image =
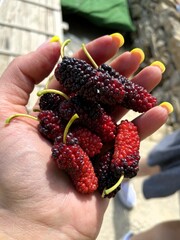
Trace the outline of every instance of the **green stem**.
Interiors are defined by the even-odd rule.
[[[44,89],[42,90],[41,90],[37,92],[37,96],[39,96],[39,97],[45,94],[49,93],[53,93],[58,94],[62,96],[67,100],[70,98],[64,93],[58,90],[54,89]]]
[[[122,182],[124,178],[124,175],[122,175],[117,182],[117,183],[108,189],[105,188],[102,194],[102,197],[104,197],[104,196],[109,194],[115,190],[115,189],[119,187],[119,186]]]
[[[74,114],[69,121],[66,126],[64,131],[63,138],[63,143],[67,144],[66,143],[67,132],[68,133],[70,127],[74,121],[78,118],[79,118],[78,114]]]
[[[32,119],[38,121],[38,118],[34,116],[26,114],[24,114],[18,113],[20,114],[15,114],[10,116],[10,117],[6,119],[5,123],[8,124],[10,123],[13,118],[20,117],[27,117]]]
[[[70,39],[66,39],[68,40],[64,41],[61,47],[61,58],[65,57],[64,56],[64,50],[65,46],[67,46],[71,40]]]
[[[85,44],[82,44],[82,48],[85,54],[88,58],[96,70],[97,68],[98,70],[98,66],[94,60],[91,56],[86,47]]]

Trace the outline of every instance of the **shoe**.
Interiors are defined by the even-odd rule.
[[[130,210],[131,209],[134,207],[135,207],[137,200],[136,193],[134,189],[134,187],[132,183],[129,182],[131,181],[123,181],[121,185],[121,189],[119,190],[117,194],[121,203],[123,204],[123,206]]]
[[[131,238],[133,235],[133,233],[129,232],[127,233],[123,236],[122,240],[131,240]]]

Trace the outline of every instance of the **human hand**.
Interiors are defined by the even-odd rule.
[[[28,240],[33,238],[40,239],[72,239],[95,239],[100,229],[104,213],[108,205],[108,199],[102,199],[98,193],[87,195],[80,194],[75,190],[67,176],[61,171],[59,171],[51,160],[51,144],[39,135],[37,128],[37,122],[29,119],[24,118],[14,119],[11,124],[5,126],[5,120],[11,115],[17,113],[26,113],[26,106],[28,102],[29,96],[35,85],[42,81],[45,77],[49,75],[59,58],[60,50],[59,42],[47,42],[35,51],[27,55],[16,58],[8,67],[1,78],[0,99],[0,139],[1,143],[0,148],[0,204],[1,208],[0,213],[0,226],[1,231],[8,234],[10,239],[24,239]],[[154,132],[167,121],[169,111],[167,105],[155,107],[134,120],[142,140]],[[95,40],[87,45],[88,50],[98,65],[108,60],[118,51],[119,43],[117,37],[104,36]],[[119,57],[112,61],[112,66],[120,73],[128,77],[134,73],[138,68],[142,59],[142,55],[137,52],[125,52]],[[133,78],[133,81],[141,84],[150,91],[160,82],[162,75],[161,70],[156,66],[149,66],[144,69]],[[81,49],[74,56],[87,60],[84,53]],[[126,113],[126,109],[119,109],[117,118],[121,117]],[[55,87],[56,83],[52,83]]]

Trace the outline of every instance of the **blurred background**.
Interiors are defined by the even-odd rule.
[[[35,49],[46,40],[57,34],[63,40],[70,38],[72,42],[68,45],[67,52],[68,55],[72,55],[77,49],[81,47],[81,42],[86,43],[95,38],[105,34],[110,34],[115,32],[119,32],[125,37],[125,44],[119,51],[119,53],[132,49],[136,47],[141,48],[145,53],[146,57],[140,68],[142,68],[157,60],[161,61],[165,64],[166,68],[161,85],[156,88],[153,93],[158,99],[159,102],[168,101],[172,103],[174,107],[174,112],[169,118],[167,124],[141,144],[141,152],[142,158],[145,158],[154,145],[166,135],[172,131],[179,128],[180,122],[180,34],[180,2],[173,0],[112,0],[110,1],[102,0],[17,0],[0,0],[0,75],[4,71],[8,63],[15,57],[26,53]],[[130,211],[124,208],[116,197],[112,200],[106,213],[101,231],[97,240],[107,239],[114,240],[119,240],[129,230],[137,232],[147,229],[155,224],[165,220],[179,219],[179,198],[178,193],[166,198],[160,199],[145,200],[142,194],[141,188],[144,177],[132,179],[137,193],[138,203],[136,207]],[[28,107],[30,109],[36,100],[36,91],[44,86],[44,81],[32,93]],[[130,120],[136,116],[134,113],[130,112],[128,116]]]

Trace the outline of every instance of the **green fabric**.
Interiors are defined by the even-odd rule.
[[[113,29],[116,29],[116,31],[124,30],[127,31],[132,31],[136,30],[132,22],[129,11],[128,4],[126,0],[61,0],[61,3],[63,14],[77,14],[84,17],[96,25],[101,27]]]

